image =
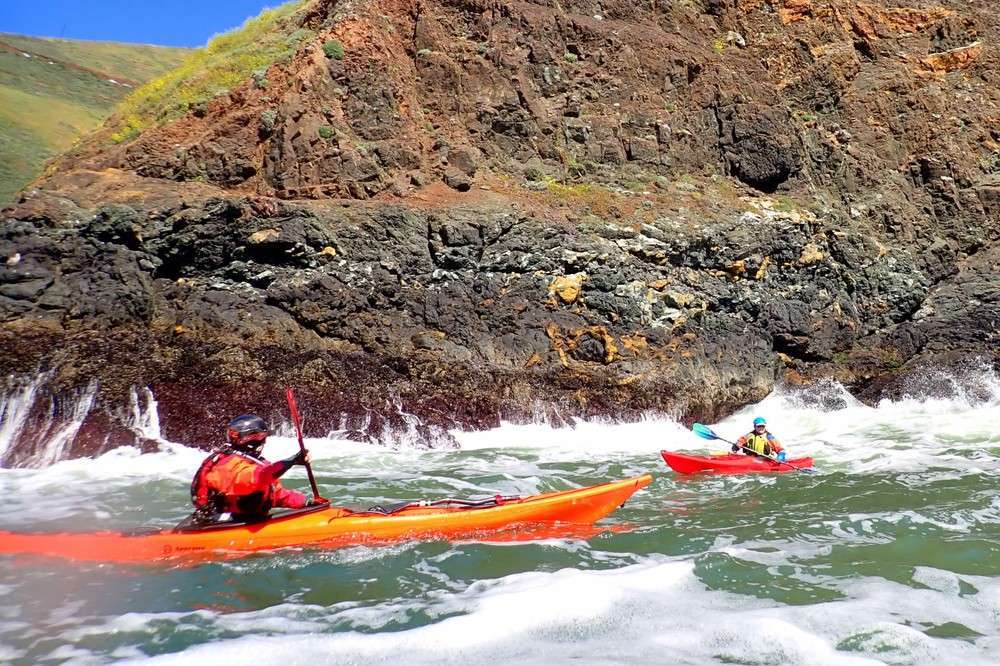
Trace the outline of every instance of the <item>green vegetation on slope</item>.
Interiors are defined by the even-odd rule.
[[[15,194],[41,172],[46,161],[69,148],[79,136],[96,128],[113,111],[114,107],[131,89],[123,82],[147,80],[177,65],[189,50],[100,42],[76,42],[0,34],[0,205],[9,202]]]
[[[177,68],[145,84],[126,99],[118,110],[122,121],[113,137],[116,142],[128,141],[148,127],[182,116],[194,106],[226,92],[255,75],[262,77],[265,69],[273,64],[290,58],[316,35],[312,31],[297,27],[296,15],[309,1],[297,0],[273,9],[266,10],[256,17],[247,20],[242,27],[216,37],[204,48],[194,52]]]
[[[108,42],[81,41],[61,39],[43,39],[18,35],[0,34],[0,41],[33,54],[41,55],[55,61],[72,63],[130,81],[144,82],[173,68],[191,53],[192,49]]]

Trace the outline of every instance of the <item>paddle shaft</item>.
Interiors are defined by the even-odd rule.
[[[760,456],[777,463],[780,465],[785,465],[790,467],[798,471],[807,471],[803,468],[801,468],[784,461],[779,460],[775,458],[768,456]],[[736,444],[745,451],[755,455],[762,455],[743,445]]]
[[[292,387],[286,388],[286,397],[294,426],[296,431],[298,443],[301,451],[306,452],[302,430],[300,417]],[[311,466],[310,462],[304,462],[310,484],[312,489],[314,502],[329,502],[320,496]]]

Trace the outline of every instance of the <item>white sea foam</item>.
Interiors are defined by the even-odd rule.
[[[20,468],[0,471],[0,479],[15,480],[20,488],[27,491],[48,489],[54,487],[65,487],[69,484],[91,481],[95,482],[128,485],[139,479],[190,479],[190,475],[205,456],[204,452],[186,446],[166,444],[160,451],[145,454],[133,447],[119,447],[94,458],[78,458],[63,460],[41,469]]]
[[[942,584],[939,589],[919,589],[878,579],[858,579],[845,587],[846,599],[796,608],[709,589],[695,577],[692,563],[653,556],[638,564],[608,571],[562,570],[550,573],[526,573],[475,583],[464,591],[438,593],[421,603],[415,600],[394,600],[367,607],[343,605],[307,610],[309,616],[281,626],[274,617],[304,609],[284,607],[213,618],[218,630],[246,633],[242,638],[217,642],[154,659],[152,663],[237,663],[250,660],[260,664],[335,663],[398,663],[403,654],[407,663],[510,663],[551,664],[572,660],[588,663],[704,664],[717,662],[826,665],[958,663],[970,666],[992,664],[1000,642],[993,600],[980,604],[984,590],[996,593],[995,580],[967,576],[981,591],[961,598],[954,585]],[[958,623],[983,636],[969,642],[932,637],[923,630],[948,623]],[[370,633],[419,609],[436,620],[422,627],[387,633]],[[324,623],[345,623],[356,630],[327,636],[320,630]],[[936,576],[925,571],[918,576],[926,581]]]
[[[454,432],[463,450],[496,449],[544,449],[548,452],[560,455],[587,456],[626,453],[655,452],[662,448],[674,449],[681,442],[691,446],[698,441],[691,433],[677,422],[666,417],[648,416],[636,422],[628,423],[616,423],[603,419],[573,421],[571,425],[556,427],[543,423],[520,425],[507,423],[496,429],[476,432]]]
[[[5,455],[20,435],[24,428],[40,387],[47,381],[47,375],[39,375],[32,381],[16,388],[0,397],[0,463],[2,463]]]
[[[940,374],[935,384],[948,388],[948,397],[884,400],[875,408],[858,403],[840,384],[827,383],[806,389],[779,388],[760,403],[743,409],[712,427],[722,436],[732,440],[749,429],[754,414],[767,416],[770,429],[787,445],[792,456],[811,455],[825,468],[868,474],[889,471],[921,471],[934,466],[961,473],[1000,472],[1000,431],[994,425],[1000,421],[1000,378],[990,371],[978,368],[963,376]],[[614,458],[647,453],[654,457],[660,449],[708,453],[726,450],[728,444],[699,439],[677,422],[665,416],[648,415],[632,423],[615,423],[606,419],[583,420],[560,416],[561,426],[549,425],[542,416],[528,424],[503,423],[499,428],[482,431],[451,431],[463,451],[481,451],[495,455],[504,450],[542,450],[547,461]],[[306,443],[317,461],[329,460],[338,466],[359,459],[358,471],[384,468],[388,473],[396,463],[447,456],[450,450],[427,450],[415,434],[419,424],[396,405],[412,433],[389,436],[384,444],[350,441],[337,432],[322,438],[307,438]],[[128,418],[133,428],[145,437],[164,444],[169,460],[152,453],[154,465],[139,463],[129,468],[128,474],[151,467],[163,473],[180,461],[179,448],[161,440],[155,397],[147,388],[132,392]],[[0,400],[0,456],[24,427],[24,417],[44,376]],[[59,460],[66,442],[71,439],[92,401],[94,387],[88,387],[74,404],[66,427],[53,434],[35,457],[35,464],[46,465]],[[273,460],[294,454],[298,445],[289,426],[270,439],[266,452]],[[103,457],[91,464],[97,474],[117,468]]]
[[[2,644],[0,642],[0,663],[12,663],[17,659],[24,656],[25,652]]]

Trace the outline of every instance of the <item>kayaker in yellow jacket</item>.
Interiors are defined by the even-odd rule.
[[[732,447],[733,452],[742,452],[748,455],[754,455],[775,458],[780,461],[785,461],[785,453],[780,443],[774,435],[767,431],[766,420],[762,417],[756,417],[753,422],[753,430],[746,435],[740,437]]]

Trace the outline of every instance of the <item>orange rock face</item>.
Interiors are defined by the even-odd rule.
[[[931,54],[919,59],[925,70],[937,74],[943,74],[958,70],[967,69],[982,53],[983,47],[980,41],[966,46]]]

